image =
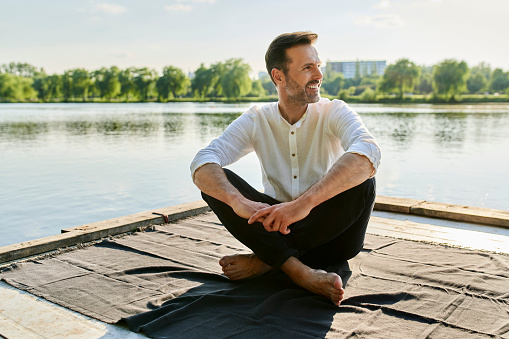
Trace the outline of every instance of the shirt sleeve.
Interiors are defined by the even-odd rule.
[[[192,162],[190,167],[192,177],[197,169],[208,163],[214,163],[218,164],[222,167],[227,166],[235,162],[253,150],[252,136],[254,129],[254,115],[247,112],[232,122],[220,136],[212,141],[209,145],[198,152]]]
[[[330,125],[332,132],[340,138],[343,149],[348,153],[354,153],[366,156],[371,162],[374,168],[370,177],[374,177],[380,164],[381,156],[381,150],[376,140],[363,123],[359,115],[343,101],[333,100],[330,113]]]

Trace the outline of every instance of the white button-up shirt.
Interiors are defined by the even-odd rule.
[[[272,103],[260,107],[254,106],[238,118],[217,138],[206,147],[198,152],[191,165],[192,175],[200,167],[208,163],[216,163],[223,167],[236,161],[254,150],[261,164],[263,186],[266,194],[282,202],[295,200],[325,175],[339,158],[346,152],[364,155],[371,161],[374,169],[371,176],[375,175],[381,159],[381,154],[378,144],[362,122],[358,114],[343,101],[322,98],[318,103],[308,104],[307,111],[299,121],[291,125],[279,114],[278,103]]]

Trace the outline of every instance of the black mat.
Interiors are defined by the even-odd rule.
[[[50,258],[18,264],[0,273],[1,279],[14,286],[79,312],[110,323],[125,319],[132,330],[144,332],[153,338],[224,338],[231,337],[254,338],[318,338],[325,337],[352,338],[509,338],[509,256],[368,235],[363,252],[349,262],[353,274],[346,289],[346,298],[338,308],[322,297],[314,295],[296,286],[278,271],[245,282],[232,282],[222,276],[217,260],[224,255],[248,251],[227,233],[214,216],[210,214],[168,225],[158,226],[153,230],[100,243],[94,246],[66,253]]]

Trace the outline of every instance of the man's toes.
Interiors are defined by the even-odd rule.
[[[336,275],[334,281],[333,285],[335,289],[339,290],[343,290],[342,286],[342,282],[340,277]]]
[[[223,267],[225,267],[231,264],[232,262],[232,258],[229,256],[225,256],[223,257],[219,260],[219,264]]]

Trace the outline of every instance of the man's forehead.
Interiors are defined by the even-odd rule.
[[[314,45],[296,45],[286,50],[289,63],[303,64],[310,63],[322,63],[317,50]]]

